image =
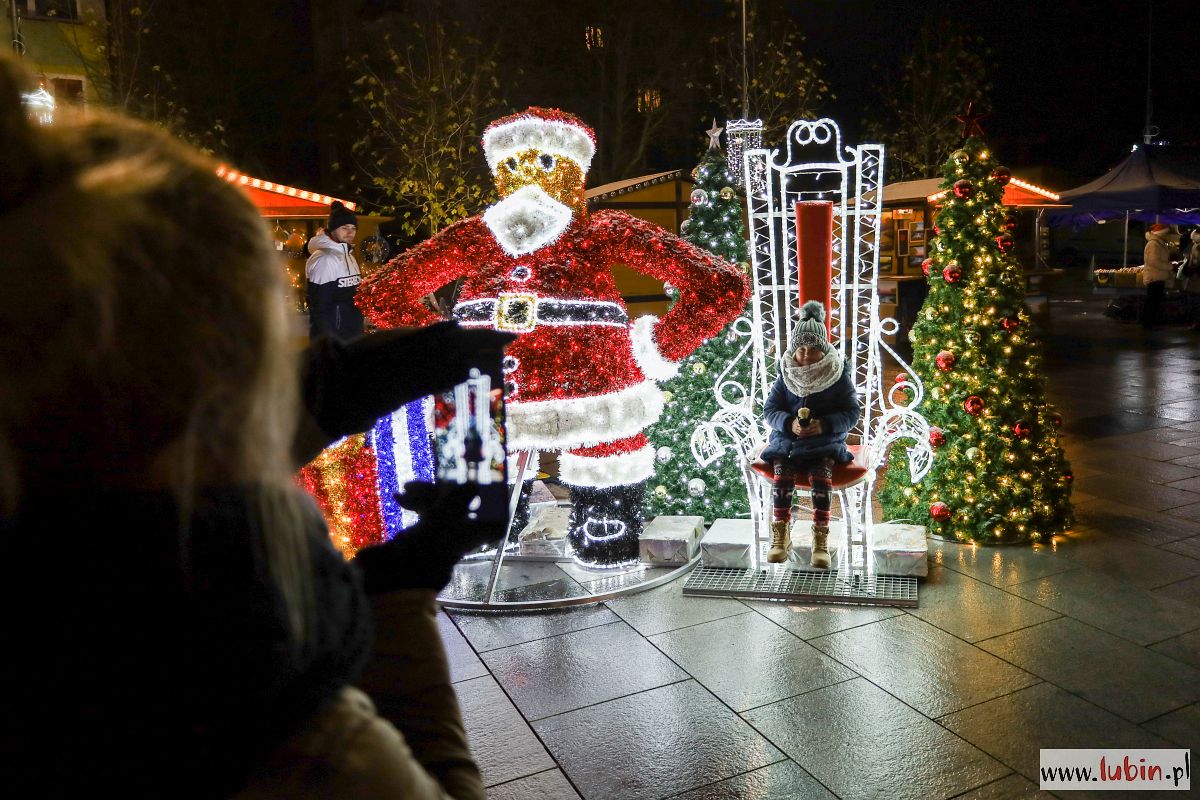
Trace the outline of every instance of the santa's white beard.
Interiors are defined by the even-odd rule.
[[[514,257],[534,251],[554,241],[570,224],[573,212],[570,207],[554,199],[539,186],[533,183],[520,189],[489,207],[483,215],[482,219],[504,251]]]

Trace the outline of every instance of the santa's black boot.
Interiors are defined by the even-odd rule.
[[[571,486],[571,507],[568,538],[578,560],[583,564],[600,568],[635,562],[639,555],[639,539],[643,529],[643,504],[645,481],[634,484],[601,488]]]
[[[518,501],[509,529],[508,542],[517,542],[522,531],[526,528],[530,521],[530,500],[532,492],[534,479],[523,481]]]

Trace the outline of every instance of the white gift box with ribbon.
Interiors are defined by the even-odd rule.
[[[682,566],[695,557],[704,533],[704,518],[699,516],[656,516],[645,528],[640,538],[639,547],[640,559],[643,564],[655,566]]]

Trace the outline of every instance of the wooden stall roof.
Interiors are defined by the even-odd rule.
[[[593,206],[598,204],[641,189],[679,179],[692,182],[689,177],[685,177],[682,170],[672,170],[623,180],[602,185],[585,191],[588,204]]]
[[[937,178],[898,182],[885,185],[883,199],[885,205],[924,201],[935,204],[939,202],[946,192],[940,188],[943,179]],[[1042,187],[1014,176],[1004,190],[1003,204],[1007,206],[1025,206],[1030,207],[1059,205],[1059,194]]]
[[[270,218],[316,218],[328,216],[330,203],[338,199],[351,211],[358,209],[354,202],[319,193],[292,187],[244,174],[222,163],[217,169],[217,175],[242,188],[258,208],[262,216]]]

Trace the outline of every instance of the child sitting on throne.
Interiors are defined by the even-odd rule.
[[[760,457],[773,466],[773,505],[771,546],[766,559],[772,563],[787,563],[791,551],[790,528],[792,499],[797,480],[807,480],[811,493],[813,512],[811,568],[829,569],[831,561],[828,548],[832,472],[834,465],[850,462],[854,457],[846,445],[847,435],[859,418],[860,407],[852,376],[846,368],[842,355],[830,344],[825,324],[825,308],[819,301],[810,301],[803,304],[788,347],[779,364],[779,374],[764,407],[765,420],[772,430],[770,440]]]

